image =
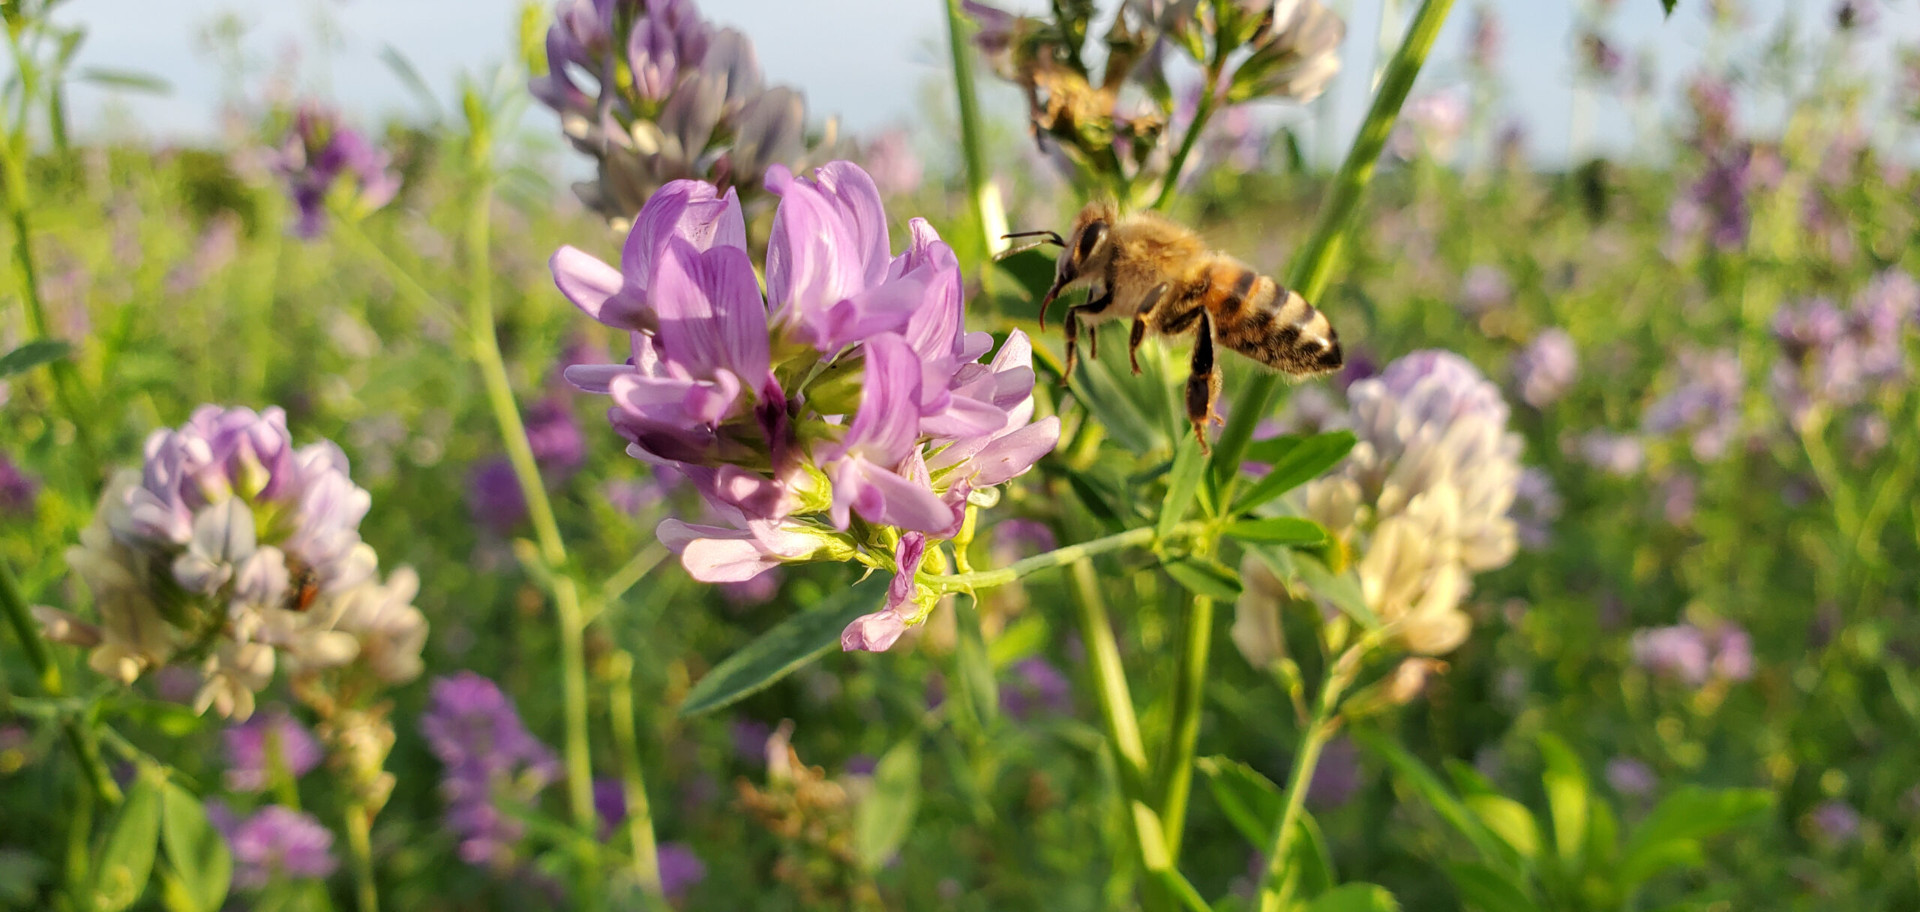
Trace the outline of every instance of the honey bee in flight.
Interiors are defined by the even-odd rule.
[[[1203,453],[1209,451],[1206,424],[1218,421],[1213,409],[1221,383],[1214,352],[1217,343],[1297,379],[1337,371],[1344,363],[1337,335],[1327,319],[1304,298],[1231,256],[1211,249],[1189,228],[1149,212],[1120,216],[1111,202],[1092,202],[1080,212],[1067,239],[1052,231],[1021,232],[1006,237],[1042,237],[1038,243],[1062,247],[1053,284],[1042,299],[1039,320],[1044,329],[1047,308],[1061,293],[1079,287],[1089,287],[1087,302],[1069,308],[1065,316],[1066,374],[1070,376],[1077,362],[1078,326],[1131,316],[1129,359],[1138,375],[1137,349],[1149,331],[1166,336],[1196,335],[1185,393],[1186,409]],[[1089,342],[1097,357],[1097,334]]]

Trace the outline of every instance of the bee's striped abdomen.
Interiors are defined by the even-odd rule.
[[[1326,318],[1298,293],[1280,287],[1273,279],[1263,276],[1238,261],[1224,257],[1209,269],[1211,283],[1204,307],[1212,314],[1217,341],[1226,347],[1283,372],[1298,376],[1310,376],[1337,370],[1343,363],[1337,335]]]

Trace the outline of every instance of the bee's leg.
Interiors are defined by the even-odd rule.
[[[1096,300],[1089,291],[1089,300],[1085,303],[1070,308],[1064,317],[1066,344],[1065,375],[1062,379],[1062,385],[1066,385],[1066,379],[1071,376],[1077,361],[1077,339],[1080,326],[1079,315],[1084,314],[1098,314],[1105,311],[1112,304],[1113,298],[1110,291],[1104,291]],[[1089,338],[1090,355],[1097,358],[1097,330],[1093,330]]]
[[[1214,357],[1213,327],[1211,317],[1202,312],[1198,321],[1185,397],[1188,415],[1203,455],[1211,452],[1207,434],[1207,426],[1213,419],[1213,409],[1220,387],[1220,380]]]
[[[1133,374],[1138,375],[1141,371],[1137,361],[1137,349],[1142,343],[1148,327],[1148,322],[1157,307],[1169,289],[1168,283],[1161,283],[1148,291],[1136,311],[1130,334],[1129,349],[1129,359]]]

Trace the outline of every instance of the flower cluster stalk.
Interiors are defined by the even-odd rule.
[[[567,772],[567,793],[570,815],[581,831],[590,831],[597,823],[593,803],[584,640],[586,622],[575,583],[565,572],[567,560],[564,543],[538,470],[498,344],[492,300],[489,250],[492,189],[490,148],[477,136],[471,151],[474,174],[472,206],[464,235],[468,273],[468,321],[473,356],[478,366],[516,478],[526,502],[540,557],[550,572],[561,653],[565,727],[564,755]],[[581,853],[583,885],[597,879],[598,858],[592,853]],[[639,819],[632,825],[651,829],[651,820]]]

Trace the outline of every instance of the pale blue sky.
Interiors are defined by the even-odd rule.
[[[412,98],[375,55],[387,43],[397,47],[443,95],[459,69],[477,70],[506,57],[518,17],[519,0],[277,0],[255,3],[222,0],[76,0],[61,7],[61,17],[88,27],[80,64],[136,69],[164,77],[174,86],[168,98],[112,98],[97,89],[77,87],[71,101],[82,129],[101,129],[111,111],[130,112],[142,132],[164,138],[210,133],[222,88],[220,69],[194,37],[220,13],[235,10],[248,25],[246,48],[253,61],[264,68],[297,48],[302,87],[331,97],[363,118],[410,110]],[[943,0],[698,0],[708,19],[742,29],[755,41],[768,78],[798,86],[807,93],[813,117],[834,114],[856,132],[919,119],[915,112],[945,75]],[[1529,124],[1534,152],[1546,162],[1564,159],[1570,120],[1572,0],[1497,0],[1491,3],[1505,23],[1508,106]],[[1711,52],[1704,0],[1682,0],[1673,20],[1663,23],[1656,0],[1623,0],[1608,29],[1622,45],[1652,49],[1665,96]],[[1380,0],[1328,0],[1336,8],[1350,9],[1346,70],[1330,96],[1337,135],[1344,139],[1360,117],[1377,39]],[[1421,89],[1458,82],[1468,20],[1477,0],[1459,0]],[[1864,51],[1869,59],[1884,60],[1891,44],[1920,40],[1920,9],[1910,0],[1889,3]],[[1791,6],[1808,26],[1825,32],[1830,0],[1745,0],[1756,41]],[[1631,119],[1620,103],[1602,98],[1589,106],[1587,135],[1615,154],[1631,146]],[[988,92],[997,113],[1017,118],[1016,99],[1008,89]],[[323,54],[313,37],[319,21],[330,21],[336,46]],[[1040,7],[1039,0],[1007,1],[1009,8]]]

